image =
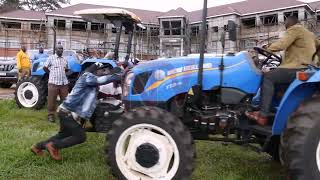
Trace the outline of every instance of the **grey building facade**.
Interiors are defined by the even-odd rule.
[[[320,8],[320,1],[315,2],[308,4],[300,1],[292,0],[272,0],[268,1],[262,0],[247,0],[241,2],[208,8],[206,48],[206,52],[211,53],[222,53],[221,43],[219,42],[221,33],[226,31],[226,52],[232,51],[233,52],[244,50],[263,44],[270,43],[279,38],[285,30],[283,24],[286,17],[292,15],[297,16],[303,25],[315,33],[318,33],[320,16],[317,9]],[[52,48],[56,36],[56,42],[60,42],[66,49],[80,50],[84,48],[92,48],[101,49],[106,52],[113,50],[115,39],[115,34],[114,27],[110,24],[106,24],[86,22],[80,17],[73,14],[76,11],[91,8],[112,8],[112,7],[87,4],[78,4],[53,11],[48,13],[44,13],[20,10],[6,13],[0,13],[0,57],[12,55],[22,44],[25,44],[31,49],[41,46],[48,48]],[[181,8],[176,9],[165,12],[160,12],[137,9],[132,9],[124,8],[134,13],[140,17],[146,29],[136,27],[133,42],[133,54],[137,57],[143,59],[154,59],[160,57],[170,57],[181,56],[193,53],[199,53],[202,10],[188,12]],[[238,40],[234,42],[228,40],[228,29],[227,24],[229,20],[235,21],[238,26]],[[120,53],[125,51],[127,37],[125,30],[121,39]]]

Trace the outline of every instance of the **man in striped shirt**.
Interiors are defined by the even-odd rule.
[[[59,44],[56,49],[56,54],[50,56],[44,66],[44,70],[49,74],[48,89],[48,121],[53,122],[55,121],[55,117],[56,105],[57,96],[59,95],[61,102],[65,99],[68,94],[68,87],[69,89],[68,82],[69,84],[66,74],[67,69],[68,71],[68,64],[66,59],[62,56],[63,54],[63,47]]]

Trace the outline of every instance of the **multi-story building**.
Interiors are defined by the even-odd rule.
[[[0,14],[0,57],[8,57],[14,56],[19,49],[21,44],[25,44],[32,48],[36,48],[41,44],[46,43],[47,39],[47,35],[45,31],[46,27],[46,17],[44,13],[31,11],[19,10],[3,13]]]
[[[74,15],[74,11],[90,8],[111,8],[113,7],[87,4],[77,4],[47,13],[43,13],[31,11],[18,10],[5,13],[0,13],[0,57],[12,55],[22,43],[31,48],[36,48],[43,45],[47,48],[52,48],[54,43],[54,39],[62,44],[68,49],[99,48],[109,52],[114,47],[115,35],[115,30],[111,24],[106,24],[86,22],[79,16]],[[302,24],[314,32],[318,33],[320,17],[318,14],[320,7],[320,1],[314,2],[309,4],[295,0],[247,0],[241,2],[208,8],[206,50],[209,53],[221,53],[221,43],[219,43],[221,32],[228,30],[228,20],[232,20],[236,22],[238,26],[238,40],[234,42],[228,40],[228,33],[226,33],[226,51],[238,51],[250,48],[262,44],[271,42],[278,38],[285,29],[283,25],[285,18],[291,15],[297,16]],[[133,43],[133,52],[137,58],[152,59],[158,57],[170,57],[186,55],[192,53],[199,53],[202,10],[188,12],[181,8],[164,12],[124,8],[138,15],[141,19],[146,29],[136,28]],[[124,52],[127,38],[125,33],[123,33],[120,50]]]

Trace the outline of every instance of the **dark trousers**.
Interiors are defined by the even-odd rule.
[[[85,142],[86,138],[85,129],[81,127],[81,125],[74,120],[71,114],[59,111],[58,116],[60,120],[60,131],[54,136],[45,141],[41,142],[40,142],[35,146],[38,148],[43,150],[46,149],[45,145],[50,142],[52,142],[54,147],[58,149],[61,149],[73,146]]]
[[[55,115],[56,107],[57,96],[59,95],[61,101],[63,101],[67,96],[69,91],[68,90],[69,86],[67,85],[60,85],[48,84],[48,115]]]
[[[275,92],[275,87],[279,85],[288,85],[295,80],[296,76],[296,72],[302,69],[292,69],[278,68],[276,69],[268,72],[264,74],[262,86],[261,91],[261,97],[262,95],[261,102],[261,113],[263,116],[267,116],[270,112],[270,110],[273,98]]]

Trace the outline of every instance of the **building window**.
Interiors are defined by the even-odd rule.
[[[40,24],[31,23],[31,30],[40,30]],[[41,30],[45,30],[45,24],[42,24],[41,26]]]
[[[213,26],[212,29],[213,32],[217,33],[219,30],[218,26]]]
[[[112,27],[111,31],[113,32],[111,33],[117,33],[117,28],[116,27]]]
[[[308,20],[308,14],[305,10],[304,15],[304,20]]]
[[[181,35],[182,34],[181,29],[181,21],[171,21],[172,35]]]
[[[284,15],[284,20],[286,20],[286,18],[290,16],[294,16],[298,18],[298,11],[292,11],[288,12],[285,12]]]
[[[55,26],[57,30],[65,30],[66,28],[66,21],[64,20],[59,20],[55,19],[54,22],[54,26]]]
[[[180,20],[178,21],[162,21],[162,27],[164,36],[165,35],[181,35],[185,34],[185,30],[182,27],[182,21]]]
[[[2,22],[1,25],[2,23],[3,27],[10,29],[21,29],[21,23],[15,22]]]
[[[242,19],[242,25],[246,28],[252,28],[256,27],[256,18],[254,17],[252,18]]]
[[[263,25],[271,26],[274,25],[278,25],[278,15],[276,14],[272,14],[274,15],[269,15],[260,17],[261,21]]]
[[[198,26],[195,26],[191,27],[191,35],[194,36],[198,36],[200,32],[200,27]]]
[[[224,25],[224,31],[228,31],[228,25]]]
[[[147,32],[147,28],[143,28],[136,26],[136,32],[140,33],[141,34],[145,34]]]
[[[170,28],[170,22],[168,21],[164,21],[162,22],[162,26],[164,33],[164,35],[171,35]]]
[[[159,36],[159,27],[150,27],[150,32],[151,36]]]
[[[85,22],[77,21],[73,21],[72,24],[72,30],[75,31],[84,31],[84,33],[87,29],[87,23]]]
[[[104,32],[105,28],[105,24],[101,23],[91,23],[91,31],[100,32]]]

